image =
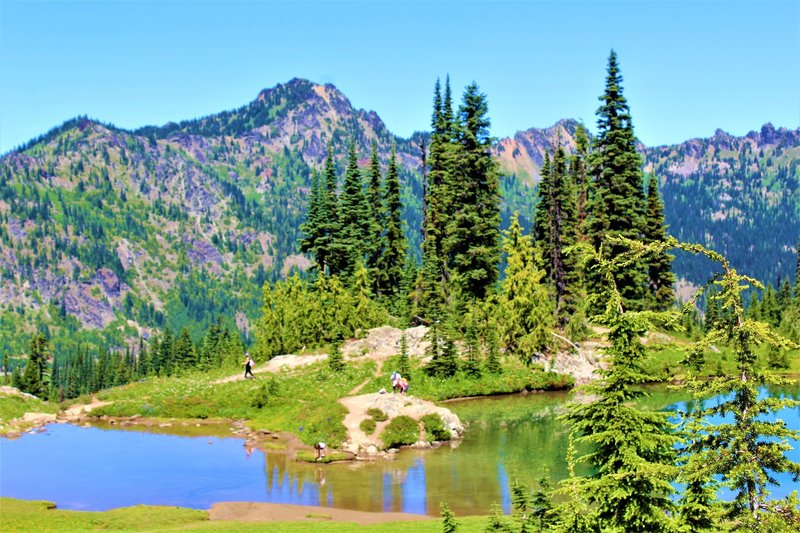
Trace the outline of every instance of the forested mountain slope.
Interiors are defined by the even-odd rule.
[[[0,350],[16,352],[21,340],[42,324],[72,332],[87,328],[106,343],[115,344],[169,324],[176,331],[187,324],[196,335],[220,314],[235,321],[244,334],[257,312],[261,283],[309,266],[307,258],[298,254],[299,226],[304,219],[313,168],[320,168],[331,142],[341,171],[350,141],[355,141],[362,168],[366,165],[372,143],[376,143],[384,169],[393,143],[398,153],[408,234],[412,250],[419,250],[422,200],[421,143],[427,144],[427,133],[403,140],[391,134],[376,113],[356,109],[337,88],[296,79],[260,93],[254,101],[238,109],[180,123],[127,131],[84,118],[72,120],[0,159]],[[769,282],[792,271],[800,217],[797,161],[800,155],[800,133],[766,127],[760,132],[738,139],[719,132],[709,140],[693,140],[677,146],[646,149],[646,170],[655,170],[661,181],[670,231],[679,238],[703,242],[727,254],[736,266]],[[495,151],[505,175],[501,180],[504,224],[513,210],[520,210],[523,225],[530,226],[539,166],[545,151],[560,141],[571,148],[577,123],[566,119],[545,130],[531,129],[498,141]],[[695,281],[705,278],[702,265],[680,260],[676,265],[677,275]]]

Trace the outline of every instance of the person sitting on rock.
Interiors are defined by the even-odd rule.
[[[396,371],[395,371],[391,374],[390,378],[392,383],[392,387],[393,393],[398,391],[400,388],[400,381],[403,377]]]
[[[401,394],[405,395],[408,391],[409,383],[406,379],[402,377],[398,379],[398,386],[400,390]]]

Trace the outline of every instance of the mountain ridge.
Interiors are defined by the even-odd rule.
[[[363,168],[374,140],[384,169],[394,143],[400,162],[408,234],[413,245],[419,245],[422,188],[420,143],[426,142],[427,134],[418,131],[406,140],[391,133],[376,112],[356,108],[338,88],[298,79],[259,92],[255,99],[240,108],[186,121],[129,130],[78,116],[0,157],[0,276],[0,300],[9,308],[27,308],[76,317],[82,325],[102,329],[114,324],[128,331],[164,326],[166,316],[182,317],[174,324],[207,321],[214,312],[224,311],[246,331],[257,307],[258,289],[262,282],[308,266],[308,259],[297,252],[298,228],[304,215],[312,168],[320,168],[331,142],[340,171],[349,141],[355,140]],[[773,270],[751,272],[771,282],[777,272],[789,272],[793,243],[785,238],[788,231],[800,236],[797,162],[800,158],[800,132],[767,124],[741,138],[717,130],[713,137],[653,148],[641,146],[646,170],[658,173],[668,222],[679,238],[719,246],[736,263],[747,266],[746,255],[782,246]],[[529,228],[542,156],[559,140],[571,151],[578,122],[564,118],[548,128],[530,128],[498,141],[494,150],[503,172],[504,220],[517,209]],[[748,224],[747,212],[753,208],[758,212],[768,238],[757,237]],[[679,257],[678,274],[693,281],[701,278],[702,265],[684,265]],[[192,293],[204,290],[234,303],[199,304]],[[687,205],[698,213],[696,220],[686,216]],[[739,239],[752,249],[740,254]]]

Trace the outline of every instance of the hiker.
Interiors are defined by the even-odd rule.
[[[397,371],[395,371],[391,374],[390,378],[392,383],[392,388],[394,394],[395,391],[396,393],[399,388],[399,384],[402,377]]]
[[[325,457],[326,443],[322,442],[317,442],[314,446],[315,449],[317,453],[316,460],[320,460],[320,459]]]
[[[406,395],[409,385],[408,381],[404,378],[400,377],[398,381],[398,386],[402,395]]]
[[[250,356],[249,352],[246,352],[245,369],[244,378],[247,379],[248,373],[251,378],[255,377],[252,372],[252,367],[255,366],[254,360]]]

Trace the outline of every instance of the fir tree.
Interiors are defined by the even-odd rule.
[[[373,140],[368,171],[367,197],[366,198],[369,216],[368,217],[365,247],[366,265],[374,281],[376,295],[381,293],[379,282],[381,271],[380,259],[383,255],[386,237],[385,233],[387,212],[384,205],[382,180],[379,156],[376,142]]]
[[[398,367],[399,373],[407,379],[410,379],[411,369],[409,356],[408,349],[408,345],[407,338],[404,331],[401,337],[400,344],[400,351],[399,362]]]
[[[355,142],[351,142],[349,151],[348,164],[345,174],[343,189],[339,201],[339,220],[341,235],[343,262],[342,272],[348,276],[353,273],[357,263],[362,260],[365,255],[370,224],[370,212],[364,195],[363,186],[356,153]]]
[[[345,368],[345,363],[344,358],[341,351],[341,340],[337,340],[332,347],[331,352],[328,358],[328,365],[332,372],[342,372]]]
[[[514,213],[509,230],[504,233],[503,248],[507,256],[506,276],[502,283],[499,298],[499,313],[505,318],[500,324],[500,338],[508,351],[517,355],[528,364],[535,358],[549,350],[551,343],[551,331],[555,326],[554,309],[546,288],[542,283],[544,272],[536,267],[533,247],[530,235],[523,235],[519,220],[518,213]]]
[[[629,107],[622,93],[622,77],[619,71],[616,54],[612,49],[608,62],[605,92],[600,98],[602,104],[598,111],[598,135],[594,143],[591,167],[592,179],[590,191],[586,232],[591,244],[598,249],[602,248],[606,259],[615,257],[626,251],[620,245],[609,242],[608,237],[621,237],[637,240],[642,234],[645,203],[640,157],[636,150],[636,142]],[[636,309],[641,307],[645,284],[645,268],[639,261],[628,265],[618,265],[614,275],[616,287],[622,297],[626,308]],[[591,279],[587,285],[595,290],[606,287],[601,279]]]
[[[332,144],[329,144],[327,157],[325,162],[324,183],[324,190],[321,196],[319,211],[321,222],[320,235],[316,241],[318,262],[323,272],[327,269],[330,274],[339,274],[344,267],[345,257],[339,203],[338,184]]]
[[[499,348],[499,342],[498,335],[495,329],[492,328],[488,331],[486,339],[487,347],[486,370],[491,374],[500,374],[502,371],[502,367],[500,363]]]
[[[575,256],[566,254],[565,249],[577,242],[577,212],[575,191],[566,169],[566,154],[561,144],[560,133],[551,165],[546,161],[542,168],[549,175],[541,178],[540,199],[537,205],[536,222],[537,239],[540,243],[545,269],[549,277],[555,301],[555,311],[558,325],[563,328],[574,313],[579,279]]]
[[[582,488],[588,500],[596,506],[596,515],[602,530],[639,531],[670,531],[670,521],[666,513],[675,507],[670,497],[674,492],[671,482],[677,472],[673,464],[675,438],[666,413],[644,410],[636,406],[635,402],[649,395],[639,387],[651,379],[642,368],[647,355],[646,350],[640,340],[651,327],[659,315],[625,311],[622,298],[614,283],[615,265],[608,264],[599,254],[595,254],[595,260],[609,286],[611,296],[599,321],[608,328],[607,338],[609,346],[605,350],[609,367],[599,372],[602,379],[584,386],[583,391],[595,400],[585,403],[573,403],[564,418],[579,436],[579,442],[586,442],[592,450],[585,458],[592,472]],[[632,254],[619,261],[633,261],[640,254]],[[623,249],[629,249],[627,242],[614,242]]]
[[[449,277],[443,243],[450,214],[448,207],[451,202],[448,176],[452,172],[454,148],[453,143],[454,135],[451,104],[448,99],[446,107],[442,100],[440,83],[437,78],[434,91],[434,107],[432,117],[432,131],[428,155],[426,159],[428,169],[425,173],[424,210],[422,254],[422,265],[416,284],[416,301],[415,312],[431,321],[440,317],[445,298],[446,287]],[[449,96],[449,77],[446,91]]]
[[[767,487],[775,482],[775,473],[791,473],[797,482],[800,477],[800,464],[790,460],[785,454],[790,448],[788,441],[800,437],[800,432],[789,430],[784,421],[766,418],[780,409],[800,406],[800,402],[787,398],[759,398],[759,388],[771,385],[782,385],[788,382],[756,367],[757,357],[754,348],[761,343],[779,351],[795,347],[776,333],[769,325],[746,317],[741,294],[750,287],[763,288],[758,281],[738,273],[722,255],[697,245],[673,244],[686,251],[705,256],[720,264],[721,272],[713,281],[719,291],[709,295],[709,305],[720,304],[725,319],[716,321],[693,349],[700,352],[714,345],[728,343],[736,359],[736,372],[722,375],[712,379],[689,379],[686,383],[698,402],[709,396],[727,395],[714,404],[703,405],[687,414],[684,478],[697,480],[691,494],[705,495],[702,509],[710,507],[707,486],[715,476],[736,495],[734,500],[726,505],[728,518],[737,520],[743,529],[762,530],[761,524],[773,519],[780,521],[784,515],[775,513],[777,506],[767,499]],[[685,512],[693,520],[708,520],[709,513]],[[706,421],[719,418],[723,420],[710,426]],[[785,508],[785,502],[776,505]]]
[[[183,327],[178,338],[175,342],[173,355],[175,364],[178,369],[184,370],[194,367],[196,363],[196,356],[188,327]]]
[[[665,253],[652,254],[647,260],[648,272],[648,299],[650,303],[648,307],[658,311],[665,311],[675,306],[675,297],[674,290],[675,276],[670,268],[674,257]],[[648,182],[647,199],[647,209],[644,223],[643,240],[645,244],[658,241],[664,241],[666,237],[666,228],[663,215],[664,205],[658,191],[658,183],[655,175],[651,174]]]
[[[48,342],[46,336],[41,333],[37,333],[31,339],[29,343],[28,360],[21,378],[21,391],[38,396],[45,392],[44,372],[46,367],[48,354]]]
[[[578,240],[585,241],[585,236],[583,232],[585,228],[585,222],[587,214],[588,190],[589,186],[587,172],[589,152],[589,142],[588,135],[584,126],[580,124],[576,127],[575,138],[575,151],[572,156],[570,162],[570,173],[572,181],[576,189],[576,198],[577,224]]]
[[[456,533],[458,529],[458,524],[456,520],[454,515],[445,502],[440,502],[440,510],[442,521],[442,533]]]
[[[479,341],[475,327],[471,324],[468,324],[465,336],[465,342],[466,356],[463,367],[464,374],[473,379],[478,379],[481,375],[481,358]]]
[[[497,280],[500,255],[499,236],[500,217],[498,167],[491,153],[487,97],[479,91],[477,84],[472,83],[465,90],[459,112],[457,135],[458,158],[457,167],[450,177],[448,186],[452,213],[448,221],[443,246],[453,273],[453,279],[459,297],[467,300],[484,298]]]
[[[404,271],[407,252],[407,244],[403,224],[400,184],[395,149],[393,145],[382,197],[385,208],[384,225],[384,246],[378,262],[377,270],[379,294],[384,294],[395,300],[405,296],[406,291],[402,291]]]
[[[324,181],[320,177],[316,169],[312,170],[312,182],[308,209],[305,222],[301,225],[300,230],[303,236],[300,243],[300,250],[304,253],[313,253],[318,271],[324,271],[324,255],[319,248],[325,241],[324,225],[325,221],[325,197],[326,189]]]

